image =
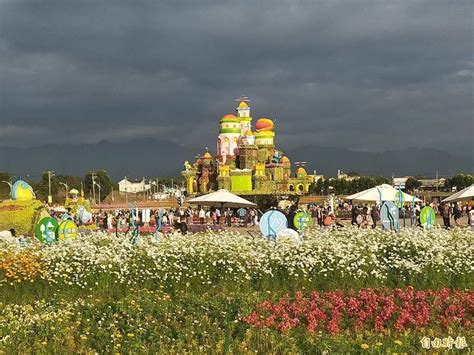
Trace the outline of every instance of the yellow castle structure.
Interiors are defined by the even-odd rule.
[[[204,194],[219,189],[226,189],[240,195],[283,194],[303,194],[308,193],[310,184],[316,181],[317,175],[308,175],[303,165],[298,167],[293,176],[291,160],[275,147],[274,142],[275,134],[273,120],[268,118],[259,118],[255,123],[255,130],[252,130],[252,120],[248,100],[241,100],[236,109],[236,114],[225,114],[220,120],[219,134],[217,138],[217,154],[213,157],[207,149],[203,156],[198,156],[192,166],[187,160],[182,175],[186,180],[187,191],[188,195]]]

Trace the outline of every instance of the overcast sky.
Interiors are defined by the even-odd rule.
[[[276,118],[277,142],[285,146],[307,143],[367,151],[409,147],[430,147],[456,151],[472,149],[474,129],[473,84],[474,80],[473,37],[473,1],[379,1],[142,1],[65,1],[43,1],[0,0],[0,145],[28,146],[47,143],[90,143],[152,137],[187,144],[193,147],[214,146],[220,116],[234,110],[236,97],[244,93],[250,97],[253,117]]]

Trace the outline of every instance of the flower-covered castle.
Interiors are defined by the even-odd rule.
[[[225,189],[241,195],[264,194],[303,194],[308,192],[310,184],[315,181],[315,175],[308,175],[303,166],[297,167],[294,177],[292,173],[292,165],[290,159],[274,147],[275,132],[273,120],[266,118],[261,118],[256,121],[254,130],[252,130],[252,120],[248,103],[244,100],[239,103],[235,114],[226,114],[221,118],[219,133],[217,140],[217,153],[214,157],[207,151],[201,156],[196,157],[196,161],[192,166],[187,160],[182,175],[186,180],[186,190],[189,195],[202,194],[221,189]]]

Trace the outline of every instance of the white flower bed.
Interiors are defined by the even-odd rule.
[[[211,284],[219,280],[238,282],[249,280],[258,280],[264,277],[302,277],[310,281],[322,277],[365,279],[376,279],[383,283],[390,275],[402,278],[439,272],[449,275],[468,275],[474,271],[474,233],[466,229],[456,229],[449,231],[437,228],[430,231],[418,229],[404,229],[399,233],[387,232],[380,230],[366,230],[348,228],[340,230],[317,230],[310,232],[300,244],[287,239],[269,243],[262,237],[232,232],[209,233],[184,236],[176,234],[160,238],[158,242],[149,236],[141,236],[138,244],[134,245],[126,237],[98,232],[91,235],[47,245],[33,243],[25,247],[16,246],[10,242],[0,243],[0,250],[16,248],[42,254],[47,280],[52,283],[76,284],[86,288],[90,282],[98,282],[101,277],[106,277],[113,282],[128,285],[135,285],[148,282],[172,283],[194,281],[204,284]]]

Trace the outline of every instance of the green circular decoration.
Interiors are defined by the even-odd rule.
[[[59,224],[58,231],[58,236],[60,240],[72,239],[76,238],[78,234],[78,229],[76,224],[71,220],[64,220]]]
[[[295,227],[300,231],[305,230],[312,226],[313,221],[310,214],[309,213],[304,211],[297,212],[293,220]]]
[[[398,191],[395,194],[395,199],[394,203],[397,208],[402,208],[404,204],[405,200],[403,193],[404,192]]]
[[[426,207],[423,207],[420,213],[420,221],[423,227],[430,228],[433,226],[436,217],[435,212],[433,208],[429,206],[424,206]]]
[[[57,238],[57,231],[59,226],[57,221],[51,217],[43,217],[38,223],[36,227],[36,236],[39,241],[44,242],[54,242]]]

